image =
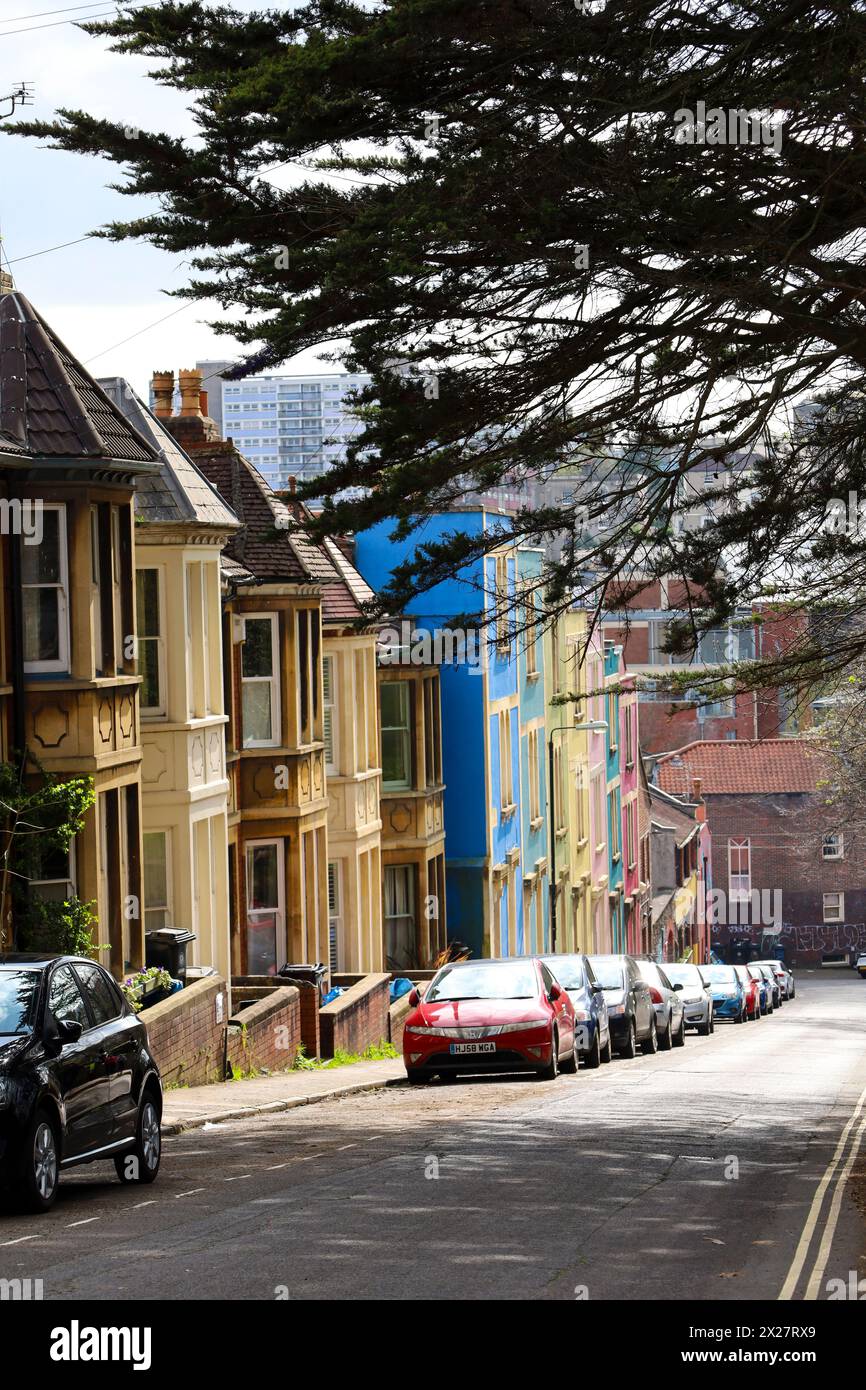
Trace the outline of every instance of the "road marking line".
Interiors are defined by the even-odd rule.
[[[316,1154],[301,1156],[298,1161],[308,1161],[316,1158],[323,1157],[327,1156],[325,1152],[321,1152]]]
[[[336,1151],[338,1152],[346,1150],[357,1146],[357,1143],[353,1142],[339,1147]]]
[[[3,1246],[11,1246],[38,1238],[38,1235],[28,1235],[2,1243]]]
[[[821,1210],[826,1192],[838,1165],[850,1133],[858,1119],[866,1097],[866,1087],[864,1087],[853,1113],[842,1131],[832,1158],[818,1185],[791,1265],[777,1301],[788,1301],[792,1299],[804,1265]]]
[[[92,1217],[69,1223],[67,1223],[67,1228],[80,1226],[85,1224],[89,1224],[99,1220],[99,1217]]]
[[[151,1199],[146,1201],[135,1204],[133,1209],[139,1209],[151,1205],[156,1204],[156,1199]]]
[[[242,1180],[250,1177],[253,1175],[248,1173],[249,1174],[231,1176],[224,1179],[225,1182],[230,1182],[238,1180]]]
[[[866,1116],[861,1123],[844,1168],[836,1180],[836,1186],[825,1228],[811,1276],[804,1295],[804,1300],[812,1301],[817,1300],[821,1282],[829,1257],[839,1215],[843,1193],[852,1168],[857,1157],[866,1127]]]
[[[286,1162],[270,1166],[264,1171],[273,1171],[284,1168],[289,1165],[288,1161]]]
[[[175,1194],[175,1199],[181,1198],[187,1196],[196,1194],[205,1191],[205,1188],[201,1187],[200,1188],[189,1190],[181,1193]]]

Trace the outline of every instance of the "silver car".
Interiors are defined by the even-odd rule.
[[[652,961],[637,959],[636,964],[641,977],[649,987],[655,1010],[659,1050],[668,1050],[673,1046],[683,1046],[685,1042],[685,1012],[681,994],[681,986],[673,984],[661,966]]]
[[[664,967],[665,973],[675,987],[678,983],[683,988],[680,992],[685,1014],[685,1026],[694,1028],[701,1036],[708,1036],[714,1032],[714,1019],[712,994],[698,967],[693,964],[668,964]]]

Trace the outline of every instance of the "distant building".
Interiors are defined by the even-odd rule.
[[[715,870],[710,906],[713,948],[725,959],[744,960],[781,951],[787,959],[803,964],[843,958],[866,946],[866,843],[860,827],[848,824],[843,810],[828,805],[817,784],[828,775],[821,755],[806,740],[791,738],[754,741],[710,741],[691,744],[657,758],[653,780],[666,794],[686,797],[697,782],[704,800],[713,837]]]
[[[347,395],[368,385],[370,378],[363,374],[333,373],[314,375],[265,374],[232,381],[213,380],[212,385],[221,385],[221,432],[253,464],[276,491],[286,487],[292,475],[302,482],[323,474],[336,462],[344,460],[348,440],[361,432],[361,425],[348,408]],[[210,407],[211,417],[217,420],[212,403]],[[218,371],[222,364],[209,364]]]

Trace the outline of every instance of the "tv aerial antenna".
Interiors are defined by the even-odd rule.
[[[5,118],[11,116],[17,108],[33,104],[34,98],[34,83],[25,81],[20,83],[10,92],[0,96],[0,108],[4,108],[8,102],[8,109],[0,109],[0,118]]]

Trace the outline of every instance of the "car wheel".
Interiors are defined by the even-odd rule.
[[[138,1113],[134,1146],[126,1152],[115,1157],[114,1162],[118,1177],[123,1183],[148,1184],[153,1182],[158,1175],[161,1158],[161,1136],[159,1102],[150,1090],[145,1090]]]
[[[685,1020],[683,1015],[679,1029],[673,1040],[673,1045],[676,1047],[684,1047],[686,1039]]]
[[[608,1038],[601,1055],[603,1063],[611,1063],[613,1055],[612,1041],[609,1033]]]
[[[578,1073],[579,1061],[579,1055],[576,1044],[574,1042],[571,1052],[567,1058],[563,1059],[560,1063],[560,1069],[562,1073],[571,1075]],[[596,1050],[598,1046],[597,1035],[596,1035]]]
[[[658,1038],[655,1014],[653,1014],[651,1021],[649,1035],[641,1044],[642,1051],[646,1055],[652,1055],[658,1052]]]
[[[558,1054],[559,1040],[557,1031],[555,1028],[552,1035],[551,1054],[551,1063],[546,1067],[537,1069],[536,1073],[539,1079],[548,1081],[557,1079],[559,1072],[559,1061]]]
[[[709,1015],[706,1020],[697,1025],[697,1029],[696,1030],[699,1036],[709,1036],[712,1031],[712,1020]]]
[[[426,1074],[417,1069],[411,1069],[407,1068],[407,1080],[409,1085],[422,1085],[427,1079]]]
[[[53,1205],[57,1195],[60,1162],[58,1137],[56,1123],[45,1109],[37,1109],[28,1126],[22,1146],[16,1194],[22,1207],[32,1212],[47,1212]]]
[[[599,1031],[596,1026],[594,1038],[593,1046],[584,1058],[584,1065],[589,1069],[595,1069],[599,1067],[602,1059]]]
[[[442,1084],[455,1084],[458,1079],[458,1073],[451,1071],[445,1071],[437,1073],[439,1079]]]
[[[658,1036],[659,1050],[671,1050],[673,1043],[672,1017],[669,1016],[667,1030]]]
[[[620,1056],[625,1059],[633,1059],[637,1056],[636,1026],[633,1018],[630,1022],[627,1041],[619,1047],[618,1051]]]

